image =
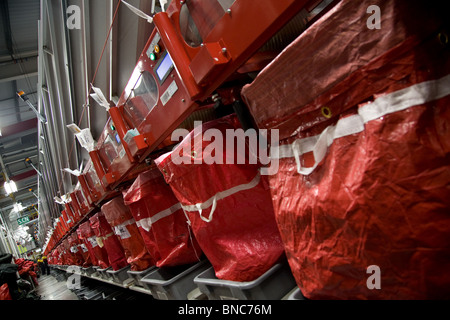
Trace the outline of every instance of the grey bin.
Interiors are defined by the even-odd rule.
[[[303,295],[299,287],[292,292],[292,293],[288,295],[286,300],[306,300],[306,299]]]
[[[134,285],[137,286],[144,287],[144,286],[141,282],[142,278],[143,278],[151,272],[155,270],[157,268],[154,266],[151,267],[142,271],[136,271],[128,270],[127,272],[130,277],[134,279]]]
[[[275,265],[255,280],[246,282],[231,281],[218,279],[215,275],[213,267],[208,269],[196,277],[194,281],[202,292],[207,295],[209,300],[280,300],[297,285],[288,264],[284,263]]]
[[[91,267],[93,271],[92,275],[91,273],[90,276],[99,276],[98,269],[100,269],[100,267],[98,266],[93,266]]]
[[[187,300],[187,294],[196,288],[193,279],[202,272],[212,265],[206,259],[193,265],[186,265],[173,267],[159,268],[145,276],[141,281],[144,287],[152,292],[153,298],[161,300]]]
[[[129,279],[129,276],[127,272],[131,267],[130,265],[127,266],[117,271],[111,270],[107,270],[106,273],[110,275],[110,277],[115,283],[122,284],[125,280]]]
[[[106,280],[110,279],[110,277],[108,273],[107,275],[107,271],[112,270],[112,267],[107,267],[109,268],[101,269],[97,269],[97,271],[99,275],[100,278]]]
[[[95,270],[91,265],[90,267],[84,268],[82,268],[82,274],[87,275],[85,276],[89,276],[93,274],[94,272],[95,274]]]

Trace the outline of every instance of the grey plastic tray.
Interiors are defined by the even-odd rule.
[[[213,266],[196,277],[194,281],[202,292],[207,295],[209,300],[280,300],[297,285],[288,264],[283,263],[275,265],[262,275],[253,281],[245,282],[241,282],[217,279]]]
[[[116,271],[112,270],[112,269],[105,272],[110,275],[110,277],[114,282],[119,284],[123,284],[124,281],[130,278],[128,273],[126,272],[130,270],[131,266],[129,265],[125,267]]]
[[[91,266],[90,267],[84,268],[82,268],[82,274],[88,276],[93,275],[91,274],[95,273],[95,269]]]
[[[99,275],[100,278],[107,280],[112,279],[108,273],[107,275],[107,271],[110,270],[112,270],[112,267],[107,267],[109,268],[101,269],[97,269],[97,271]]]
[[[151,272],[155,270],[156,268],[157,267],[153,266],[143,271],[136,271],[128,270],[127,272],[130,277],[134,279],[134,285],[137,286],[144,287],[144,286],[141,282],[142,278],[143,278]]]
[[[196,285],[194,284],[193,279],[212,265],[206,260],[204,260],[192,265],[186,265],[168,268],[158,268],[144,277],[141,281],[144,287],[152,292],[153,298],[161,300],[187,300],[188,293],[195,289]]]
[[[305,300],[305,298],[302,293],[300,289],[301,288],[296,288],[292,293],[288,295],[286,300]]]

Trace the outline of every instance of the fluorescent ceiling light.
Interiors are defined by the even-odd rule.
[[[14,181],[12,180],[8,181],[10,182],[5,182],[4,187],[7,194],[7,195],[11,195],[10,194],[18,191],[17,187]]]

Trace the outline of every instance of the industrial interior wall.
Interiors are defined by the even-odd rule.
[[[124,203],[129,207],[139,229],[147,249],[156,262],[156,267],[162,267],[182,265],[196,262],[200,260],[203,254],[187,223],[186,218],[180,203],[158,169],[154,166],[153,168],[139,175],[129,189],[123,192]]]
[[[302,293],[309,299],[401,299],[450,298],[450,210],[450,108],[450,61],[448,37],[450,31],[445,9],[420,1],[342,1],[296,40],[249,85],[241,92],[260,128],[279,129],[281,146],[273,150],[280,162],[278,172],[269,177],[276,217],[291,268]],[[381,8],[381,29],[370,29],[366,24],[368,16],[366,10],[371,4]],[[371,282],[369,275],[378,269],[380,280]]]
[[[213,266],[217,278],[235,281],[253,281],[284,257],[284,249],[276,223],[269,189],[266,177],[259,174],[259,164],[248,164],[248,149],[237,151],[237,147],[224,143],[221,149],[215,144],[215,158],[221,160],[211,164],[211,159],[206,159],[208,154],[207,149],[211,149],[213,142],[201,137],[209,129],[217,130],[224,138],[227,130],[241,129],[237,116],[234,115],[205,123],[190,132],[174,150],[154,160],[185,211],[193,232],[202,250]],[[244,164],[239,164],[237,160],[238,155],[245,158]],[[186,161],[180,163],[178,157],[183,157]],[[236,159],[225,159],[234,155]]]

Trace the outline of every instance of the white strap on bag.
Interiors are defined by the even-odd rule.
[[[299,174],[308,175],[312,173],[318,165],[324,158],[329,147],[333,142],[336,139],[363,131],[365,123],[377,119],[386,115],[442,98],[450,94],[450,74],[440,79],[423,82],[395,92],[386,95],[376,99],[371,103],[365,105],[359,109],[357,114],[340,119],[336,125],[327,127],[320,135],[296,140],[292,144],[279,146],[271,154],[271,159],[277,159],[294,157],[297,165],[297,170]],[[306,168],[301,166],[300,156],[309,152],[313,152],[315,162],[313,166]]]
[[[138,221],[136,221],[137,226],[142,228],[148,232],[151,228],[152,224],[156,223],[159,220],[169,216],[181,208],[181,204],[177,203],[171,207],[160,212],[151,217],[145,218]]]
[[[186,211],[193,212],[198,211],[201,219],[206,222],[211,222],[215,211],[217,206],[217,201],[221,200],[238,192],[251,189],[257,186],[260,181],[261,176],[259,171],[252,181],[246,184],[239,185],[224,191],[219,192],[205,202],[192,205],[182,205],[183,210]],[[210,207],[212,206],[209,216],[206,218],[202,216],[202,211]],[[190,222],[185,211],[185,214],[188,220],[188,223],[190,226]]]

